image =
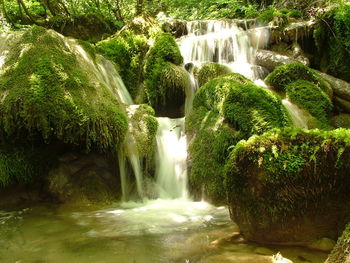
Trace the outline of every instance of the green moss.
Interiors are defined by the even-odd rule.
[[[153,46],[150,49],[147,55],[145,67],[145,90],[149,104],[154,107],[162,106],[166,105],[166,102],[170,100],[179,101],[184,101],[185,97],[185,90],[189,84],[189,79],[186,71],[179,66],[183,61],[180,51],[173,37],[169,34],[162,33],[158,35],[155,39]]]
[[[226,166],[226,179],[225,183],[230,203],[238,206],[246,213],[252,216],[272,218],[282,220],[281,218],[291,216],[302,216],[310,205],[322,207],[324,202],[349,200],[348,189],[350,182],[348,174],[350,163],[347,161],[350,155],[350,131],[346,129],[341,129],[330,131],[311,130],[307,131],[290,128],[271,131],[260,136],[253,136],[247,141],[240,141],[232,152]]]
[[[328,117],[332,110],[333,106],[331,101],[327,95],[317,86],[309,81],[300,80],[290,83],[286,88],[286,95],[290,100],[306,110],[319,121],[319,127],[324,128],[328,128],[329,126]]]
[[[152,107],[145,104],[141,104],[134,112],[131,117],[130,121],[133,128],[131,131],[136,141],[139,155],[142,157],[148,157],[154,153],[155,145],[154,146],[158,127],[158,120],[154,117],[155,113]]]
[[[0,149],[0,188],[5,187],[14,183],[26,183],[34,180],[46,174],[49,170],[49,169],[55,165],[57,161],[56,156],[52,152],[45,148],[41,147],[32,148],[31,146],[22,144],[21,146],[7,145],[2,145]]]
[[[210,81],[200,88],[196,93],[193,103],[193,108],[201,107],[205,107],[207,110],[211,110],[222,113],[222,109],[223,103],[230,90],[232,85],[236,85],[238,83],[243,85],[248,84],[253,84],[253,82],[241,75],[237,73],[232,73],[223,75]]]
[[[96,47],[98,51],[114,62],[118,65],[119,70],[118,70],[131,96],[135,99],[138,94],[141,85],[143,81],[143,72],[144,60],[149,47],[147,43],[148,39],[142,35],[134,34],[132,31],[126,30],[120,34],[112,38],[99,42]]]
[[[350,81],[350,32],[350,4],[345,1],[340,1],[339,4],[335,5],[319,17],[317,25],[314,31],[314,37],[318,49],[318,53],[316,57],[320,66],[321,70],[344,80]]]
[[[192,111],[186,119],[186,131],[192,139],[189,147],[189,151],[191,158],[191,171],[189,177],[190,186],[194,192],[200,195],[203,188],[207,198],[216,203],[223,203],[225,199],[225,192],[223,189],[224,167],[231,148],[240,140],[248,137],[255,133],[259,133],[275,127],[282,127],[287,124],[287,118],[281,103],[270,91],[256,86],[249,80],[239,74],[231,73],[211,80],[199,89],[195,96]]]
[[[205,63],[200,69],[197,74],[199,88],[210,80],[224,74],[226,74],[230,72],[230,70],[227,66],[216,63]]]
[[[296,62],[277,67],[265,78],[265,82],[269,85],[273,86],[276,90],[285,91],[287,85],[297,80],[306,80],[311,82],[319,86],[322,90],[326,91],[328,89],[326,83],[320,78],[316,72],[300,63]]]
[[[257,134],[261,134],[270,129],[283,127],[289,124],[286,112],[280,100],[270,91],[252,84],[247,85],[234,85],[230,91],[224,102],[223,111],[224,116],[235,128],[243,133],[248,137]]]
[[[189,149],[189,153],[191,157],[191,166],[189,180],[189,185],[193,193],[200,197],[200,195],[205,194],[205,197],[212,202],[219,203],[223,203],[226,197],[223,184],[224,178],[224,165],[229,152],[229,147],[240,139],[239,133],[223,122],[223,118],[218,113],[211,111],[207,111],[203,106],[191,112],[191,113],[186,120],[186,130],[190,133],[195,133],[194,139],[191,143]]]
[[[101,151],[113,149],[123,140],[127,127],[127,120],[114,94],[106,87],[101,85],[97,87],[90,82],[89,77],[79,63],[75,54],[70,51],[63,39],[53,31],[47,31],[43,28],[35,27],[26,32],[11,46],[9,55],[4,65],[5,70],[0,79],[0,95],[2,99],[0,106],[0,133],[4,140],[24,137],[29,139],[40,136],[47,142],[55,138],[67,143],[76,145],[85,149],[95,148]]]

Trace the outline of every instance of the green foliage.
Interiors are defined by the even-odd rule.
[[[301,18],[303,15],[301,11],[297,10],[282,9],[278,10],[273,7],[271,6],[265,10],[261,12],[258,18],[258,21],[264,24],[271,24],[277,26],[283,27],[287,26],[290,22],[290,18]]]
[[[328,117],[332,110],[333,106],[331,101],[327,95],[317,86],[311,82],[302,80],[298,80],[287,85],[286,90],[286,96],[293,102],[297,104],[301,107],[309,111],[310,114],[316,118],[319,122],[319,126],[322,128],[329,128]]]
[[[152,107],[164,106],[169,99],[174,100],[184,100],[185,90],[189,84],[189,79],[185,70],[179,66],[183,61],[180,51],[173,37],[169,34],[162,33],[156,37],[153,45],[150,49],[147,54],[145,66],[145,89],[148,101]]]
[[[14,183],[24,183],[32,181],[40,176],[45,175],[53,165],[55,165],[57,161],[56,156],[50,151],[42,147],[33,148],[29,145],[22,144],[21,146],[5,145],[1,145],[0,152],[0,188],[5,187]]]
[[[215,63],[207,63],[203,65],[198,72],[198,82],[199,88],[210,80],[224,74],[226,74],[230,72],[230,69],[226,66],[221,64]]]
[[[132,98],[135,98],[138,94],[140,84],[141,85],[143,78],[142,74],[143,70],[143,62],[146,54],[148,50],[147,39],[145,36],[136,34],[129,30],[125,30],[122,34],[120,34],[115,37],[110,38],[97,43],[97,50],[114,62],[119,66],[119,72]]]
[[[4,138],[21,138],[26,135],[29,140],[39,136],[47,142],[55,138],[67,143],[76,145],[86,149],[95,148],[101,151],[105,151],[116,148],[123,139],[127,128],[127,120],[114,94],[106,87],[101,85],[97,87],[91,84],[87,75],[77,60],[76,55],[70,51],[62,38],[53,31],[47,31],[40,27],[33,27],[33,29],[26,32],[11,46],[9,55],[4,65],[5,71],[1,76],[0,87],[0,92],[2,99],[0,106],[0,132]]]
[[[205,0],[201,1],[193,0],[162,0],[163,7],[160,11],[164,11],[171,17],[189,20],[207,19],[230,18],[256,18],[259,14],[257,10],[258,3],[253,1],[253,2],[248,4],[244,4],[240,1],[234,0]]]
[[[325,82],[320,78],[316,72],[300,63],[297,62],[283,65],[277,67],[265,78],[265,82],[269,85],[273,86],[276,90],[285,91],[287,85],[295,81],[300,80],[305,80],[313,83],[320,87],[323,91],[327,90],[327,86]]]
[[[318,50],[318,62],[322,70],[323,71],[350,82],[350,32],[350,3],[341,0],[338,5],[336,5],[318,18],[318,22],[316,30],[314,32],[314,37]]]
[[[225,183],[228,195],[229,202],[238,206],[245,212],[252,216],[272,218],[282,220],[283,217],[303,215],[310,205],[323,207],[324,199],[337,201],[337,198],[350,200],[347,193],[350,182],[348,175],[350,164],[347,160],[350,155],[350,131],[346,129],[341,129],[330,131],[311,130],[307,131],[290,128],[285,128],[281,130],[274,130],[259,136],[253,136],[249,140],[239,142],[231,153],[226,166],[226,179]]]

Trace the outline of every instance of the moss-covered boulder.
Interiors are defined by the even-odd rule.
[[[224,74],[231,72],[231,71],[227,66],[217,63],[205,63],[200,69],[197,74],[198,82],[199,88],[210,80]]]
[[[307,245],[309,241],[319,239],[323,237],[336,238],[344,226],[346,218],[349,214],[350,197],[348,191],[350,184],[349,174],[350,170],[350,130],[340,129],[327,132],[316,130],[305,131],[286,128],[284,129],[271,131],[260,136],[253,136],[247,141],[239,142],[231,154],[226,166],[226,187],[231,217],[239,226],[244,236],[249,240],[263,243]]]
[[[325,263],[349,263],[350,261],[350,222],[346,227],[341,237],[339,237],[338,241]]]
[[[251,81],[239,74],[231,73],[214,79],[208,82],[198,90],[194,98],[193,109],[186,121],[186,131],[190,138],[189,153],[189,165],[190,169],[189,180],[189,184],[193,192],[198,198],[203,193],[206,199],[218,203],[223,203],[225,199],[225,192],[223,183],[224,179],[224,168],[231,146],[236,144],[241,139],[246,139],[254,133],[261,133],[275,127],[282,127],[288,124],[286,114],[280,101],[268,90],[255,86]]]
[[[286,94],[287,98],[296,104],[300,107],[308,111],[312,116],[316,118],[318,122],[318,126],[321,128],[329,128],[329,123],[328,118],[332,110],[333,106],[331,101],[327,95],[316,85],[308,81],[299,80],[286,85]]]
[[[316,72],[302,64],[298,62],[292,63],[276,67],[265,79],[265,82],[269,85],[273,86],[276,89],[280,91],[285,91],[287,85],[295,81],[300,80],[305,80],[313,83],[318,86],[323,90],[327,90],[327,85],[319,76]]]
[[[57,161],[58,156],[66,151],[101,152],[108,154],[114,153],[124,139],[128,126],[127,117],[120,100],[121,92],[117,83],[119,79],[117,71],[112,63],[94,52],[88,45],[81,45],[78,41],[66,38],[54,31],[38,27],[34,27],[25,31],[17,32],[6,37],[7,41],[6,50],[3,63],[0,68],[0,181],[2,186],[38,183],[37,192],[45,188],[47,193],[46,181],[48,172],[61,163]],[[93,172],[94,167],[90,172],[87,165],[85,173]],[[115,194],[117,189],[114,184]]]
[[[47,142],[53,139],[58,139],[65,143],[73,144],[86,149],[92,148],[105,151],[115,148],[122,140],[127,129],[127,121],[125,113],[121,109],[117,96],[112,89],[99,79],[94,78],[90,72],[94,71],[95,67],[91,68],[90,64],[94,65],[94,58],[74,41],[67,40],[57,33],[40,27],[35,27],[17,36],[17,40],[9,47],[9,53],[5,60],[0,77],[0,94],[1,98],[0,109],[0,132],[2,141],[8,139],[13,140],[26,136],[33,139],[39,136]]]
[[[145,91],[148,103],[155,109],[158,116],[180,117],[182,114],[179,110],[184,103],[186,90],[189,88],[190,82],[189,76],[185,69],[180,66],[183,62],[183,59],[174,38],[170,34],[164,33],[160,33],[155,39],[153,44],[147,54],[145,69]]]

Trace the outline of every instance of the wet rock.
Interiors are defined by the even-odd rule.
[[[253,263],[251,262],[258,263],[274,263],[272,256],[259,255],[255,255],[250,253],[238,253],[226,252],[218,255],[209,256],[201,260],[200,262],[205,263],[216,263],[220,262],[231,263]]]
[[[312,37],[313,32],[314,28],[315,22],[311,20],[312,21],[304,21],[292,23],[283,29],[281,31],[281,28],[277,27],[271,27],[270,30],[271,31],[269,44],[270,43],[271,44],[281,42],[298,42],[299,39],[307,38],[308,37]]]
[[[113,159],[101,154],[93,153],[86,154],[80,153],[67,153],[60,157],[60,162],[57,168],[54,169],[49,172],[48,181],[48,190],[57,200],[64,203],[68,202],[77,203],[89,203],[108,202],[115,201],[118,196],[118,183],[116,170],[117,166]]]
[[[320,76],[332,86],[333,90],[335,95],[345,100],[346,100],[350,101],[350,83],[347,82],[343,80],[339,79],[327,74],[320,72],[318,72]]]
[[[278,66],[295,62],[299,62],[307,66],[309,65],[309,61],[306,57],[302,56],[297,57],[295,58],[285,55],[273,51],[265,50],[257,50],[256,55],[256,63],[260,66],[264,67],[271,71]]]
[[[350,114],[343,113],[335,116],[331,118],[331,124],[336,128],[345,128],[350,129]]]
[[[343,99],[337,96],[335,96],[334,99],[334,104],[342,111],[347,112],[345,113],[350,113],[350,101]]]
[[[331,251],[334,247],[336,243],[334,240],[327,238],[323,238],[312,241],[308,246],[308,248],[318,250],[327,252]]]

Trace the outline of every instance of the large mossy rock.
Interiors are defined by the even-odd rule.
[[[147,54],[145,69],[145,91],[148,102],[155,110],[157,116],[180,117],[184,114],[179,109],[185,104],[186,90],[190,88],[190,79],[188,74],[184,68],[180,66],[183,62],[183,58],[177,45],[174,38],[170,34],[162,33],[157,35],[153,44]]]
[[[287,125],[288,121],[286,114],[282,105],[278,98],[271,92],[266,89],[255,86],[251,81],[239,74],[231,73],[214,79],[208,82],[198,90],[195,96],[193,104],[193,110],[186,120],[186,130],[190,140],[189,147],[189,164],[190,170],[189,183],[193,193],[198,197],[203,193],[207,199],[217,203],[223,203],[225,199],[225,192],[223,183],[224,177],[224,167],[230,150],[230,146],[234,145],[241,139],[245,139],[255,133],[262,133],[270,129]]]
[[[119,75],[112,63],[94,52],[88,45],[80,45],[78,41],[66,38],[54,31],[34,26],[33,28],[1,37],[1,42],[6,42],[0,48],[3,59],[0,69],[0,171],[0,182],[3,187],[11,187],[15,185],[35,183],[45,187],[44,181],[48,173],[57,163],[57,155],[61,154],[66,151],[78,150],[88,152],[95,152],[114,153],[124,139],[128,126],[127,117],[121,102],[122,93],[118,85]]]
[[[338,240],[337,243],[331,253],[327,259],[325,263],[350,263],[350,222],[346,227],[342,235]]]
[[[318,127],[326,129],[329,128],[328,118],[332,110],[333,106],[332,102],[326,94],[316,85],[308,81],[302,80],[298,80],[287,85],[286,90],[286,95],[288,99],[296,104],[300,107],[308,111],[312,116],[316,118]]]
[[[326,237],[335,239],[343,229],[349,212],[350,197],[348,191],[350,184],[350,165],[348,161],[350,157],[350,131],[346,129],[339,129],[328,132],[316,130],[305,131],[286,128],[281,130],[274,130],[260,136],[253,136],[247,141],[240,142],[232,152],[226,166],[226,187],[230,212],[232,218],[239,226],[244,236],[249,240],[261,243],[307,245],[310,241]]]
[[[265,82],[269,85],[273,86],[276,89],[280,91],[285,91],[287,85],[295,81],[300,80],[305,80],[313,83],[318,86],[327,93],[328,86],[320,77],[317,72],[313,70],[298,62],[294,62],[292,63],[276,67],[265,79]]]
[[[98,65],[94,66],[94,57],[72,40],[67,40],[56,32],[33,26],[31,30],[18,34],[17,39],[7,48],[9,52],[5,59],[0,76],[0,94],[1,98],[0,109],[0,132],[3,139],[10,138],[12,140],[26,136],[34,138],[38,136],[49,142],[53,138],[61,140],[66,143],[75,144],[87,149],[94,148],[102,151],[115,148],[123,138],[127,129],[127,117],[121,108],[115,90],[98,79],[98,74],[88,74],[97,70]]]

